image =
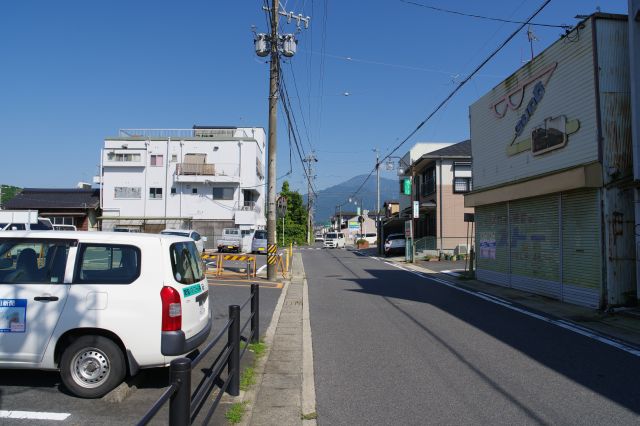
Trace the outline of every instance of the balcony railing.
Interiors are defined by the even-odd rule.
[[[427,196],[435,192],[436,188],[435,179],[428,179],[421,183],[421,195],[423,196]]]
[[[216,176],[216,169],[215,164],[208,164],[186,163],[178,163],[176,166],[176,175],[190,175],[197,176],[195,175],[210,176]]]
[[[176,170],[175,174],[178,176],[217,176],[224,177],[222,176],[238,178],[240,175],[240,170],[237,163],[217,163],[213,164],[209,163],[176,163]]]
[[[257,213],[261,213],[262,210],[259,204],[255,201],[245,201],[243,202],[236,202],[234,206],[234,210],[239,211],[252,211]]]

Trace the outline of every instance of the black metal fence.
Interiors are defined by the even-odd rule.
[[[186,358],[179,358],[172,361],[170,365],[170,385],[138,423],[139,426],[148,424],[165,404],[169,402],[169,426],[176,426],[191,425],[202,411],[211,394],[217,389],[216,395],[202,419],[202,424],[207,424],[214,413],[225,391],[232,396],[238,396],[240,389],[240,361],[247,349],[249,343],[259,343],[259,284],[251,284],[251,296],[241,305],[229,305],[229,318],[221,330],[202,350],[193,360]],[[221,340],[226,334],[227,342],[223,349],[218,353],[213,363],[204,370],[204,375],[192,395],[191,390],[191,372]],[[250,303],[250,317],[241,325],[241,312]],[[249,325],[251,331],[247,337],[242,336]],[[221,377],[226,367],[227,372],[225,380]],[[246,343],[241,350],[241,340]]]

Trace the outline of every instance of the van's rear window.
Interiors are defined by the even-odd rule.
[[[192,284],[204,280],[204,268],[197,249],[194,242],[181,242],[172,244],[170,248],[171,261],[174,278],[178,283],[185,284]]]

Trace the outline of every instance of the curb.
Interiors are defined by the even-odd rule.
[[[310,321],[310,315],[308,289],[306,277],[303,269],[303,325],[303,335],[302,339],[303,361],[302,394],[302,416],[309,415],[313,413],[317,415],[316,406],[316,400],[314,374],[312,339]],[[315,426],[317,423],[315,419],[309,419],[302,422],[305,425]]]
[[[290,279],[283,281],[283,287],[271,319],[270,324],[264,336],[264,341],[266,348],[263,355],[256,363],[254,370],[257,378],[256,383],[238,397],[232,399],[230,402],[247,402],[245,414],[242,419],[238,424],[242,426],[246,426],[250,425],[252,419],[254,406],[255,401],[263,381],[266,364],[270,354],[277,326],[284,303],[290,284]]]

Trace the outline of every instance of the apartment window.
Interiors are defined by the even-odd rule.
[[[218,188],[213,188],[213,199],[216,200],[233,200],[235,190],[231,187],[220,187]]]
[[[149,188],[149,199],[162,199],[162,192],[163,194],[162,188],[156,188],[153,187]]]
[[[141,199],[141,187],[114,187],[114,198],[119,199]]]
[[[471,178],[457,177],[455,178],[454,179],[454,193],[464,193],[468,192],[472,190],[472,183]]]
[[[172,195],[177,193],[177,189],[174,187],[171,188],[171,193]]]
[[[171,162],[175,163],[176,161],[177,163],[177,156],[176,154],[172,154],[171,158]]]
[[[192,189],[192,194],[197,194],[198,192],[197,188],[195,187],[193,188]]]
[[[107,156],[108,161],[129,162],[137,162],[141,160],[141,153],[121,153],[109,152]]]
[[[74,219],[73,217],[65,216],[50,216],[49,218],[51,221],[53,225],[74,225]]]
[[[150,165],[153,166],[163,166],[163,155],[153,155],[153,153],[150,157]]]

